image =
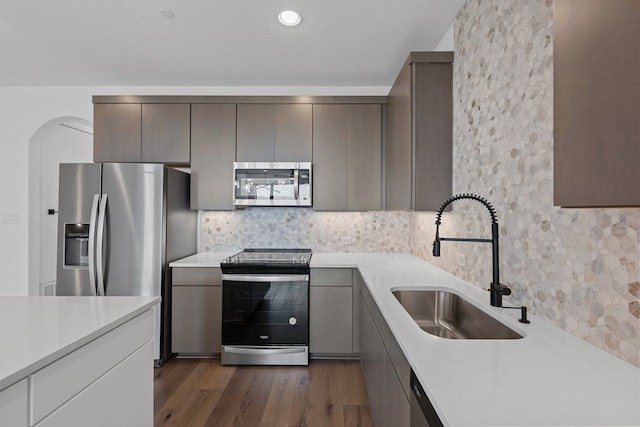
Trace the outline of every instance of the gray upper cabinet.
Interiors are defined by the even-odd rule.
[[[162,163],[180,165],[188,165],[190,160],[190,104],[185,104],[95,103],[94,108],[94,162],[135,162]]]
[[[313,206],[315,210],[381,210],[381,184],[382,108],[381,104],[324,104],[313,106],[313,149],[314,197]]]
[[[373,105],[348,105],[347,110],[347,157],[348,161],[347,180],[347,210],[381,210],[382,162],[381,158],[382,142],[382,106]]]
[[[312,104],[280,104],[274,106],[275,135],[274,142],[274,161],[279,162],[312,162]]]
[[[311,162],[312,142],[312,108],[310,104],[237,104],[237,161],[242,162],[288,161]]]
[[[272,105],[257,104],[237,104],[237,136],[236,159],[240,162],[245,162],[274,161],[275,130],[274,113]]]
[[[142,104],[142,113],[141,158],[142,162],[179,164],[188,165],[190,161],[190,104]]]
[[[313,209],[318,210],[345,210],[347,205],[347,132],[346,105],[313,105]]]
[[[233,210],[232,194],[233,188],[233,165],[236,153],[236,104],[192,104],[191,109],[191,208],[203,210]]]
[[[453,121],[452,88],[452,52],[412,52],[400,72],[389,94],[387,118],[386,165],[386,207],[390,210],[401,210],[432,211],[437,210],[441,203],[451,196],[452,188],[452,143]]]
[[[141,104],[94,104],[94,162],[141,162]]]
[[[579,0],[553,0],[554,136],[554,205],[568,207],[623,207],[640,206],[640,121],[638,117],[640,106],[640,0],[619,1]]]

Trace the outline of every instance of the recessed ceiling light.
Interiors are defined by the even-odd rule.
[[[169,19],[174,18],[174,12],[170,9],[166,8],[162,8],[158,10],[159,14]]]
[[[278,18],[279,22],[283,25],[291,27],[299,25],[301,22],[301,17],[296,11],[286,10],[279,13]]]

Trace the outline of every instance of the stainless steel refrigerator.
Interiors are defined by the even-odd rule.
[[[155,330],[154,334],[156,367],[161,365],[170,355],[171,295],[171,271],[168,265],[172,261],[196,253],[197,212],[189,209],[190,184],[189,174],[163,165],[123,163],[91,164],[60,164],[58,237],[56,295],[67,296],[162,296],[161,306],[154,310]]]

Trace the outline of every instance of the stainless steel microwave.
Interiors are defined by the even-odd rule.
[[[310,207],[312,203],[312,168],[310,162],[234,162],[234,206],[241,208],[251,206],[283,206]]]

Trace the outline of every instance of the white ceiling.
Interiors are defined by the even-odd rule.
[[[128,86],[390,86],[410,50],[434,50],[465,0],[128,0],[0,0],[0,86],[83,86],[87,85]],[[301,13],[303,21],[299,27],[287,28],[277,23],[277,12],[291,8]],[[160,7],[173,10],[174,18],[168,18],[159,13]]]

